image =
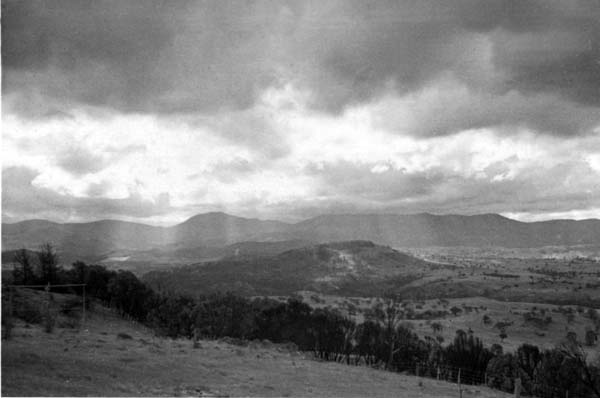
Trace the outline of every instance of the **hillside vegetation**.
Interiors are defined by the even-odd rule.
[[[394,247],[458,246],[526,248],[556,245],[600,245],[600,220],[558,220],[528,223],[520,222],[494,214],[485,214],[472,216],[419,214],[405,215],[383,214],[341,215],[324,215],[296,223],[242,218],[222,213],[208,213],[195,216],[182,223],[167,228],[114,220],[104,220],[87,223],[56,223],[44,220],[32,220],[2,225],[2,250],[35,249],[48,240],[58,249],[66,265],[77,259],[92,262],[105,261],[123,268],[130,261],[129,268],[140,266],[140,262],[163,265],[189,263],[214,259],[231,253],[220,249],[233,244],[245,242],[305,242],[322,243],[334,241],[365,240]],[[273,246],[255,250],[254,254],[273,255],[278,250],[284,251],[295,247],[283,243],[280,248]]]
[[[531,395],[546,395],[547,390],[573,397],[600,396],[600,368],[598,363],[588,361],[576,334],[570,334],[555,348],[545,350],[533,345],[523,344],[513,352],[504,352],[502,347],[495,344],[488,348],[472,331],[457,330],[453,340],[445,345],[437,338],[419,336],[411,325],[402,321],[408,313],[407,303],[393,294],[374,305],[362,322],[349,318],[333,308],[313,308],[295,297],[283,302],[266,298],[249,299],[231,294],[192,296],[174,292],[155,290],[141,282],[133,273],[121,271],[117,272],[77,262],[71,270],[57,269],[50,247],[41,256],[42,264],[41,273],[22,273],[23,283],[87,283],[88,307],[90,296],[107,304],[119,314],[135,320],[152,329],[156,335],[191,339],[197,346],[199,338],[221,339],[228,338],[244,346],[253,340],[292,343],[292,347],[321,360],[375,368],[456,382],[468,385],[484,384],[503,391],[513,391],[517,377],[521,379],[523,390]],[[45,330],[50,333],[61,327],[74,328],[73,322],[62,323],[54,307],[68,315],[83,302],[78,299],[67,307],[52,294],[44,300],[39,295],[23,296],[19,293],[17,301],[8,294],[8,303],[19,303],[16,309],[6,303],[7,290],[3,290],[3,308],[2,327],[3,337],[10,338],[16,334],[11,313],[32,324],[43,322]],[[332,244],[335,250],[368,251],[375,246],[367,242]],[[131,340],[127,334],[120,334],[119,339]],[[43,364],[37,356],[33,362]],[[36,309],[45,307],[41,315]]]
[[[143,279],[156,288],[193,294],[223,291],[231,291],[245,295],[290,295],[301,290],[311,290],[330,294],[370,296],[379,294],[383,291],[396,289],[439,266],[383,246],[379,246],[367,241],[352,241],[317,245],[286,251],[278,255],[266,257],[231,256],[219,261],[197,264],[164,271],[155,271],[144,275]]]
[[[361,367],[351,367],[337,363],[316,361],[309,356],[296,351],[293,345],[280,345],[257,341],[242,344],[237,340],[202,340],[195,344],[191,340],[160,338],[143,326],[124,320],[111,310],[96,304],[88,314],[88,319],[82,331],[72,324],[65,324],[66,318],[60,315],[54,333],[45,333],[40,326],[18,320],[9,340],[4,340],[2,346],[2,396],[13,396],[244,396],[279,397],[292,396],[313,397],[333,396],[356,397],[457,397],[458,393],[456,384]],[[463,386],[463,396],[485,398],[510,396],[481,386]],[[55,295],[56,301],[66,300],[68,296]],[[27,298],[36,301],[33,293]]]

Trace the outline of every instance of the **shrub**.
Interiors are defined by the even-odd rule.
[[[588,329],[585,334],[585,342],[587,346],[594,346],[596,343],[598,339],[598,335],[594,330]]]

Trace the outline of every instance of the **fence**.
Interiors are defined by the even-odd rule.
[[[8,317],[8,323],[12,324],[12,320],[16,311],[21,310],[17,307],[19,303],[15,302],[15,292],[19,289],[43,289],[46,293],[39,302],[40,309],[39,313],[48,323],[52,318],[52,304],[54,300],[52,293],[73,293],[74,288],[81,288],[81,318],[80,327],[84,329],[86,320],[86,284],[59,284],[55,285],[48,284],[44,285],[7,285],[3,286],[3,293],[5,292],[8,297],[2,296],[6,301],[7,310],[3,311],[3,315]],[[64,307],[59,311],[66,314],[79,311],[79,308]],[[31,306],[32,304],[27,302],[27,300],[23,300],[23,305]],[[70,291],[65,292],[66,288]],[[2,323],[7,324],[6,321]]]
[[[444,365],[438,365],[427,362],[413,361],[394,361],[398,371],[412,374],[419,378],[427,378],[457,384],[456,396],[462,398],[467,385],[490,387],[493,376],[484,371],[476,371],[471,369]],[[81,302],[81,328],[84,328],[86,320],[86,284],[70,284],[48,285],[9,285],[3,286],[3,292],[7,293],[8,316],[13,317],[15,308],[14,293],[17,289],[42,289],[47,293],[43,305],[43,313],[49,318],[50,307],[52,300],[52,289],[57,294],[56,290],[66,289],[81,288],[82,297]],[[535,385],[534,395],[525,395],[521,379],[504,377],[509,383],[515,397],[528,396],[539,398],[590,398],[591,395],[574,394],[562,387],[549,385]],[[376,367],[383,367],[383,363],[375,364],[367,364],[361,356],[338,354],[332,357],[333,361],[340,362],[345,362],[349,364]],[[121,319],[125,318],[137,327],[154,335],[154,331],[127,314],[118,316],[114,311],[103,312],[102,315],[105,320],[110,318]],[[73,308],[67,311],[74,311]]]
[[[81,295],[81,304],[75,308],[60,308],[60,313],[67,314],[78,312],[81,314],[79,328],[84,329],[86,324],[86,320],[89,316],[88,308],[94,303],[102,304],[94,311],[95,315],[99,316],[105,321],[116,320],[114,321],[124,320],[128,321],[130,326],[146,333],[154,335],[156,332],[127,313],[118,313],[115,309],[111,308],[111,303],[102,301],[94,298],[86,294],[86,284],[47,284],[45,285],[2,285],[3,315],[9,318],[13,318],[22,311],[24,306],[33,307],[36,313],[41,314],[44,319],[50,317],[50,306],[53,301],[52,293],[63,294],[74,294]],[[24,299],[20,303],[15,301],[15,292],[20,289],[43,290],[47,294],[44,296],[39,296],[43,299],[37,301],[37,306],[30,300]]]
[[[468,386],[484,386],[510,394],[516,397],[549,398],[592,398],[594,395],[586,394],[574,394],[562,387],[549,385],[536,385],[533,391],[533,395],[529,394],[524,388],[523,381],[519,378],[503,378],[510,381],[510,388],[499,389],[490,385],[495,376],[491,375],[485,371],[476,371],[469,369],[446,365],[434,365],[431,363],[415,361],[396,361],[397,371],[414,375],[418,378],[427,378],[456,384],[457,390],[456,396],[462,398]],[[370,366],[357,360],[347,362],[359,366]],[[336,362],[345,362],[348,358],[344,356],[339,356]],[[373,366],[383,368],[385,364],[381,363]],[[512,390],[512,392],[505,391],[508,389]]]

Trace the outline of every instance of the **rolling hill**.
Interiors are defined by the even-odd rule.
[[[557,220],[528,223],[520,222],[495,214],[466,216],[458,215],[434,215],[426,213],[407,215],[384,214],[324,215],[293,224],[276,221],[243,218],[220,213],[207,213],[192,217],[184,222],[170,227],[163,227],[113,220],[104,220],[87,223],[56,223],[43,220],[32,220],[2,225],[2,250],[13,250],[23,247],[35,250],[41,243],[51,242],[64,254],[64,258],[78,258],[88,261],[101,261],[111,258],[138,257],[138,261],[173,263],[188,263],[231,255],[236,249],[227,247],[238,244],[240,251],[245,248],[254,255],[270,255],[296,247],[289,242],[323,242],[354,240],[367,240],[394,247],[457,246],[521,248],[551,246],[600,245],[600,220]]]
[[[436,215],[422,213],[410,215],[380,214],[354,215],[326,215],[307,220],[291,226],[291,234],[298,239],[309,236],[318,241],[363,239],[398,247],[447,246],[464,246],[479,247],[488,246],[511,247],[535,247],[561,245],[600,244],[600,220],[557,220],[527,223],[517,221],[495,214],[487,214],[470,216],[454,215]]]
[[[69,258],[75,256],[88,261],[98,261],[108,257],[122,256],[124,251],[148,251],[154,249],[165,251],[175,251],[182,248],[221,247],[259,237],[263,240],[268,240],[286,227],[284,223],[276,221],[265,221],[232,216],[222,213],[208,213],[195,216],[180,224],[170,227],[163,227],[113,220],[104,220],[87,223],[56,223],[43,220],[30,220],[12,224],[2,224],[2,251],[22,248],[35,249],[45,242],[51,242],[63,253],[67,253]]]
[[[230,291],[245,295],[290,295],[302,290],[308,290],[330,294],[368,296],[405,285],[429,270],[439,266],[386,247],[377,245],[368,241],[349,241],[309,246],[291,250],[269,257],[230,257],[217,261],[202,264],[179,267],[164,271],[153,271],[144,275],[143,279],[159,290],[174,290],[191,294],[208,293],[220,291]]]

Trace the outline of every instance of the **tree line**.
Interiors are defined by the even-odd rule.
[[[501,346],[496,344],[488,348],[470,331],[458,330],[452,342],[442,346],[442,339],[420,338],[403,319],[399,296],[388,296],[365,314],[365,320],[359,323],[335,310],[324,308],[313,308],[298,299],[290,298],[286,303],[267,298],[247,298],[228,293],[193,296],[168,291],[152,289],[127,270],[113,271],[99,265],[90,265],[77,261],[68,270],[58,266],[56,253],[50,245],[44,245],[38,256],[38,266],[34,267],[28,251],[18,251],[15,257],[18,266],[13,276],[15,283],[32,284],[85,283],[87,294],[118,311],[152,328],[157,334],[174,338],[215,339],[227,337],[244,340],[268,340],[275,343],[294,343],[300,351],[311,352],[321,360],[342,362],[351,365],[363,365],[455,381],[460,378],[463,384],[479,384],[484,381],[491,387],[511,392],[517,378],[521,380],[524,395],[544,394],[548,385],[554,386],[556,397],[563,397],[568,390],[569,396],[600,396],[600,364],[589,364],[580,345],[573,336],[554,349],[542,350],[533,345],[523,344],[513,353],[504,353]]]

